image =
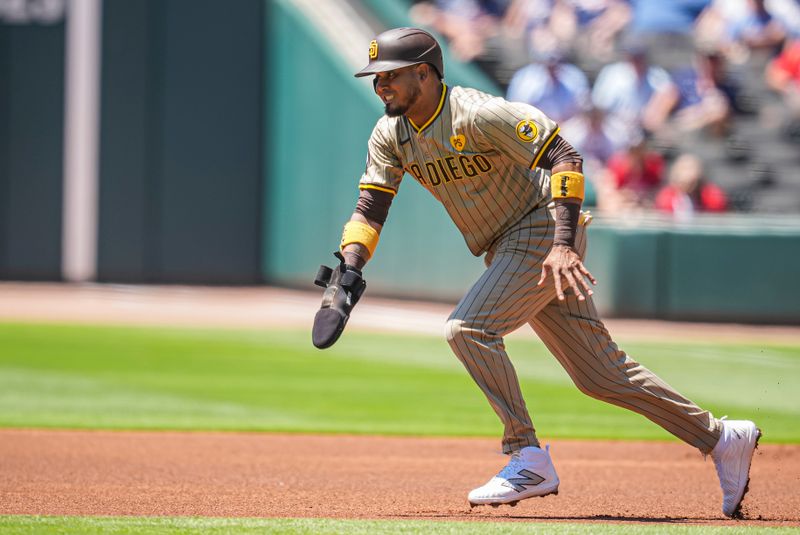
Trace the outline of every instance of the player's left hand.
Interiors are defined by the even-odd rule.
[[[590,296],[594,293],[585,279],[596,285],[596,280],[583,264],[577,252],[571,247],[564,245],[554,245],[544,261],[538,286],[542,286],[550,274],[553,278],[557,297],[562,302],[565,298],[562,278],[566,280],[568,284],[573,290],[579,301],[584,301],[585,297],[580,287]]]

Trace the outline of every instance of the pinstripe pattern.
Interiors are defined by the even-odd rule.
[[[543,260],[552,245],[553,216],[550,209],[536,209],[500,238],[487,255],[487,269],[457,306],[446,324],[446,335],[451,347],[479,386],[504,424],[503,451],[507,453],[529,445],[539,445],[521,393],[513,366],[505,350],[502,337],[528,322],[565,369],[580,390],[590,396],[634,411],[645,416],[679,438],[707,453],[713,448],[719,438],[720,424],[713,416],[679,394],[654,374],[621,351],[613,341],[598,316],[590,297],[580,303],[570,291],[564,303],[557,301],[553,285],[537,286]],[[582,228],[575,245],[582,254],[586,247],[586,233]]]
[[[438,118],[420,131],[404,117],[391,118],[384,116],[378,122],[369,140],[367,165],[360,181],[361,187],[379,187],[398,192],[405,170],[439,200],[462,233],[471,252],[477,256],[484,253],[495,239],[522,218],[532,207],[546,203],[549,196],[549,174],[540,169],[530,169],[531,164],[557,129],[557,125],[534,107],[520,103],[512,103],[473,89],[455,87],[447,88],[444,102]],[[536,136],[529,142],[517,136],[515,126],[526,119],[535,126]],[[450,140],[456,136],[463,136],[464,144],[458,151]]]
[[[540,272],[540,266],[552,242],[552,220],[539,216],[547,210],[541,209],[532,212],[500,238],[487,256],[487,269],[457,306],[446,323],[446,337],[453,350],[484,393],[504,425],[503,451],[508,453],[529,445],[539,446],[521,393],[516,373],[506,352],[502,337],[527,322],[536,311],[556,296],[552,285],[542,288],[536,286]]]
[[[558,130],[557,125],[533,107],[496,98],[472,89],[448,88],[438,114],[419,129],[404,117],[381,117],[369,140],[367,165],[359,186],[397,193],[404,173],[410,174],[443,204],[475,256],[485,252],[487,269],[459,303],[445,325],[448,342],[504,424],[503,451],[508,453],[526,446],[539,445],[514,369],[505,350],[503,336],[529,322],[581,391],[593,397],[638,412],[703,452],[711,451],[718,439],[721,425],[710,413],[699,408],[618,348],[599,319],[590,296],[580,303],[569,289],[564,303],[557,300],[553,283],[538,286],[542,263],[552,246],[554,230],[552,207],[546,206],[549,201],[549,173],[533,167]],[[581,227],[575,245],[583,255],[586,245],[586,231]]]

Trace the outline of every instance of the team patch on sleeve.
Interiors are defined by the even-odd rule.
[[[521,141],[530,143],[535,140],[538,134],[538,129],[536,125],[533,121],[529,119],[524,119],[526,120],[519,121],[516,126],[516,135]]]

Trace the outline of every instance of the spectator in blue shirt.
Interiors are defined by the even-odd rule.
[[[786,26],[782,21],[775,17],[767,8],[764,0],[747,0],[748,7],[746,15],[733,23],[730,29],[730,36],[731,40],[742,44],[751,51],[763,51],[767,56],[771,56],[778,52],[787,36]]]
[[[651,122],[653,97],[659,93],[670,90],[673,86],[671,77],[664,69],[650,64],[645,47],[640,42],[627,42],[624,47],[624,60],[605,66],[599,73],[592,90],[592,104],[621,121],[633,132],[642,128],[653,130],[658,127]]]
[[[634,34],[681,34],[686,35],[690,34],[698,17],[711,2],[711,0],[630,0],[633,13],[630,29]]]
[[[711,3],[711,0],[631,0],[632,19],[627,32],[634,37],[642,40],[646,45],[654,63],[665,68],[669,71],[677,67],[689,64],[692,58],[693,50],[692,32],[698,18]]]
[[[581,69],[570,63],[566,63],[559,52],[550,52],[541,62],[534,62],[518,70],[512,78],[506,96],[507,100],[527,103],[538,108],[555,121],[561,123],[578,114],[589,101],[590,89],[588,79]]]

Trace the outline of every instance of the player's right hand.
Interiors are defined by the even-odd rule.
[[[565,298],[562,278],[566,280],[568,284],[573,290],[578,300],[582,301],[586,299],[580,287],[590,296],[594,293],[586,281],[587,277],[592,284],[597,284],[596,280],[583,264],[578,254],[573,248],[563,245],[554,245],[543,262],[542,271],[538,286],[542,286],[550,273],[553,278],[557,297],[562,302]]]
[[[359,269],[347,264],[341,253],[337,251],[333,254],[340,260],[339,265],[333,268],[321,265],[314,283],[325,288],[320,309],[316,314],[312,331],[312,341],[315,347],[322,349],[332,346],[338,339],[344,330],[352,309],[358,301],[366,288],[366,284]]]

